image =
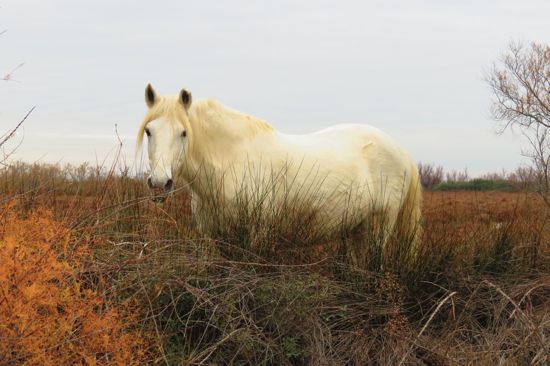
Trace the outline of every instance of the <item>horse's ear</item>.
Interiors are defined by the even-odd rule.
[[[182,89],[179,95],[179,100],[187,110],[190,106],[192,102],[192,97],[191,93],[186,90],[187,89]]]
[[[148,84],[145,90],[145,100],[148,107],[150,108],[155,104],[156,98],[156,93],[151,84]]]

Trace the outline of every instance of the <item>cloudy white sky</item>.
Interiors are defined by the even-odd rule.
[[[25,65],[13,73],[14,82],[0,82],[0,134],[16,124],[31,106],[37,106],[19,134],[25,138],[16,157],[27,161],[66,162],[96,161],[105,157],[116,146],[115,123],[124,142],[124,151],[129,161],[133,159],[135,132],[145,112],[143,90],[148,81],[162,94],[173,94],[185,86],[196,98],[211,96],[231,107],[266,119],[279,130],[289,133],[308,133],[336,123],[365,123],[377,126],[396,138],[419,160],[441,164],[450,169],[468,168],[473,173],[515,168],[521,161],[522,138],[509,132],[498,137],[489,112],[491,96],[482,76],[511,39],[550,43],[550,0],[475,0],[264,1],[241,0],[225,1],[0,0],[0,31],[7,30],[0,38],[0,77],[24,61]]]

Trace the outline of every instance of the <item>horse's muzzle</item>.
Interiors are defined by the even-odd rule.
[[[151,197],[151,201],[155,202],[156,203],[164,203],[166,201],[167,195],[156,195]]]
[[[152,194],[151,200],[157,203],[163,203],[166,199],[168,194],[172,191],[173,187],[173,181],[172,179],[168,179],[162,188],[155,185],[152,180],[151,177],[148,177],[147,182],[147,184]]]

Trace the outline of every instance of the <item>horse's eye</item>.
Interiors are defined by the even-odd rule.
[[[148,137],[152,136],[151,135],[151,133],[149,129],[145,129],[145,132]]]
[[[186,136],[186,131],[184,130],[181,135],[181,136],[185,138]]]

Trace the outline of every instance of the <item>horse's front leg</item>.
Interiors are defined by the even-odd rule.
[[[206,230],[206,226],[204,220],[202,206],[200,197],[195,192],[191,192],[191,208],[194,224],[195,222],[196,229],[199,233],[204,234]]]

